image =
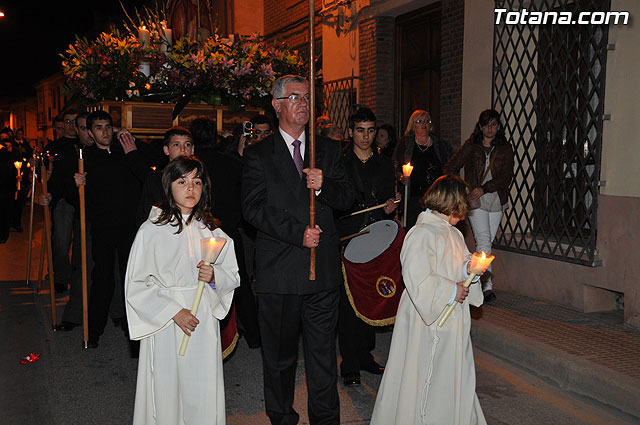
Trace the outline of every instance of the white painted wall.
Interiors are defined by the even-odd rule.
[[[628,25],[609,25],[609,44],[615,44],[615,50],[608,52],[607,58],[605,100],[604,106],[605,114],[611,114],[611,121],[604,121],[601,179],[606,181],[606,186],[601,189],[601,194],[623,196],[640,197],[640,74],[639,70],[640,62],[640,2],[636,0],[611,0],[611,11],[629,11],[631,17]]]
[[[470,135],[481,111],[490,107],[491,101],[492,73],[494,5],[493,0],[475,0],[465,2],[464,42],[463,61],[461,131],[460,140],[464,142]]]

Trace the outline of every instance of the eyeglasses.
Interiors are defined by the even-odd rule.
[[[415,122],[415,124],[423,124],[421,123],[431,124],[431,119],[427,118],[423,118],[425,119],[417,119]]]
[[[310,96],[309,94],[301,95],[297,93],[292,93],[288,96],[275,98],[278,100],[284,100],[288,99],[291,103],[295,104],[299,103],[303,98],[307,104],[310,100]]]

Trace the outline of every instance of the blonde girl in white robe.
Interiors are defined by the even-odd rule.
[[[225,407],[219,321],[224,318],[230,308],[234,289],[239,285],[238,269],[232,241],[223,231],[216,227],[208,210],[209,204],[210,182],[203,164],[194,157],[178,157],[166,166],[162,177],[165,199],[160,208],[153,207],[149,218],[139,229],[130,254],[125,283],[126,307],[131,339],[141,341],[133,423],[137,425],[225,425]],[[208,266],[201,262],[200,240],[214,236],[224,237],[227,241],[214,265]],[[206,285],[196,318],[189,312],[195,296],[198,280],[213,283]],[[186,354],[178,357],[179,348],[184,334],[191,335]]]
[[[466,216],[468,187],[458,176],[444,176],[435,181],[422,199],[427,209],[418,216],[417,224],[407,233],[401,252],[401,259],[405,288],[398,307],[389,356],[372,415],[371,425],[465,425],[486,424],[475,390],[475,369],[470,334],[469,304],[480,306],[483,300],[482,290],[476,283],[465,289],[463,284],[468,276],[468,267],[471,255],[466,247],[462,234],[453,226]],[[436,323],[447,306],[455,301],[460,302],[442,328]]]

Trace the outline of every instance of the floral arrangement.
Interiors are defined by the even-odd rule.
[[[103,100],[124,100],[182,102],[197,100],[212,104],[225,104],[237,107],[248,104],[263,106],[277,77],[287,74],[304,74],[306,65],[297,52],[290,50],[282,43],[267,44],[258,36],[236,36],[229,39],[224,39],[215,34],[201,42],[186,37],[171,43],[161,31],[152,31],[148,43],[141,43],[131,31],[126,35],[114,29],[109,33],[102,33],[93,41],[78,37],[62,57],[63,72],[67,79],[67,88],[76,95],[81,103],[92,103]]]
[[[67,87],[89,101],[97,101],[105,99],[122,99],[131,87],[145,84],[142,77],[138,72],[139,63],[144,54],[136,38],[121,35],[119,31],[115,30],[111,33],[101,33],[96,40],[90,42],[85,38],[77,38],[74,44],[70,45],[62,62],[63,72],[67,78]]]

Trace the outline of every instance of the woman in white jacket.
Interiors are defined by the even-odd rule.
[[[202,163],[194,157],[177,157],[165,167],[162,179],[165,198],[160,208],[153,207],[149,218],[139,229],[130,254],[125,283],[126,307],[131,339],[141,340],[133,425],[151,424],[184,425],[225,424],[225,409],[219,321],[225,317],[231,305],[234,290],[239,284],[238,268],[231,239],[217,227],[209,211],[209,179]],[[206,266],[201,260],[200,240],[214,236],[223,237],[227,240],[215,264]],[[199,280],[207,282],[196,318],[190,311]],[[184,334],[192,335],[185,356],[177,355]]]
[[[453,226],[466,216],[468,187],[460,177],[445,175],[436,180],[421,200],[426,208],[418,217],[416,225],[407,233],[401,252],[402,271],[405,290],[402,294],[396,318],[389,357],[377,397],[371,421],[372,425],[402,425],[411,424],[456,425],[486,424],[475,390],[475,369],[470,334],[469,304],[481,305],[483,300],[482,290],[476,283],[467,288],[462,285],[468,276],[471,256],[460,231]],[[455,302],[459,303],[443,326],[438,328],[437,322],[447,306]]]

